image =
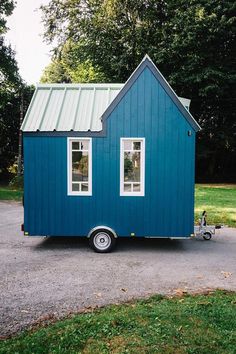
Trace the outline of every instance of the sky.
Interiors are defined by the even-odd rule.
[[[34,84],[38,83],[45,67],[50,61],[50,51],[51,47],[43,42],[42,33],[43,35],[43,25],[41,22],[41,12],[39,9],[40,5],[45,5],[49,3],[49,0],[17,0],[17,3],[12,15],[8,17],[7,25],[9,29],[6,35],[6,41],[11,44],[12,48],[16,51],[16,57],[21,77],[29,84]]]

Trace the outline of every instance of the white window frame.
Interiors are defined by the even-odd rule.
[[[120,196],[145,196],[145,138],[133,137],[128,138],[124,137],[120,138]],[[140,162],[140,191],[138,192],[131,191],[131,192],[124,191],[124,141],[142,142],[141,143],[141,148],[140,153],[141,151]],[[134,183],[135,185],[135,182],[131,182],[131,184]]]
[[[90,138],[70,137],[68,138],[67,139],[67,194],[70,196],[92,196],[92,139]],[[72,142],[79,142],[82,141],[88,141],[89,143],[89,148],[88,153],[89,157],[88,176],[88,191],[72,191]]]

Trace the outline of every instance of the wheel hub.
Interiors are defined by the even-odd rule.
[[[94,241],[95,246],[99,249],[102,250],[109,248],[109,247],[111,243],[111,239],[110,235],[104,232],[100,232],[95,236]]]

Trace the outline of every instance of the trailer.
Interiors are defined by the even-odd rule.
[[[41,84],[37,86],[22,125],[24,156],[24,234],[30,236],[62,236],[89,237],[90,245],[98,252],[108,252],[113,248],[118,237],[144,237],[189,238],[194,231],[194,191],[195,137],[200,127],[189,111],[190,99],[179,98],[147,54],[125,84]]]
[[[211,240],[212,236],[215,235],[216,231],[216,229],[220,229],[224,226],[222,225],[208,225],[204,226],[198,225],[199,226],[194,226],[194,236],[196,237],[200,236],[204,238],[203,239],[207,241],[210,240]]]

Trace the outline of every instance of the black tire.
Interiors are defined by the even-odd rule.
[[[203,235],[204,240],[208,240],[207,241],[211,239],[212,236],[210,232],[205,232]]]
[[[106,229],[98,229],[92,233],[89,239],[89,243],[91,248],[93,248],[95,252],[100,253],[107,253],[111,251],[114,247],[116,243],[116,239],[111,231],[110,231]]]

